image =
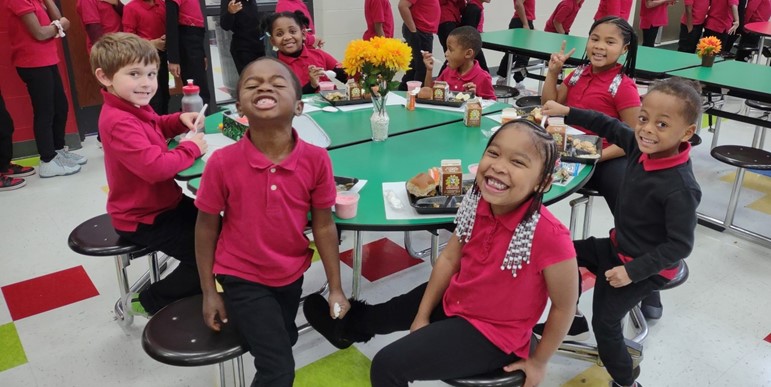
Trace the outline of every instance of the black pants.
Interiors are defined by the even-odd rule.
[[[410,68],[403,77],[398,90],[407,91],[407,81],[425,81],[426,69],[422,56],[421,50],[431,52],[433,47],[433,34],[418,30],[414,33],[410,32],[404,24],[402,26],[402,33],[406,42],[412,49],[412,59],[410,63]]]
[[[231,47],[230,52],[235,64],[239,76],[243,70],[248,64],[257,59],[265,55],[264,49],[242,49],[234,48],[232,44]]]
[[[680,24],[680,30],[678,47],[678,51],[683,52],[692,53],[696,53],[696,48],[698,41],[701,37],[704,25],[693,25],[692,31],[688,33],[686,24]]]
[[[448,52],[447,51],[447,39],[449,35],[454,29],[458,27],[458,24],[455,22],[444,22],[440,24],[439,23],[437,35],[440,41],[444,53]],[[441,74],[447,66],[447,60],[445,60],[442,65],[439,73]]]
[[[655,275],[641,281],[632,283],[624,287],[614,288],[605,280],[605,271],[623,264],[616,254],[609,238],[597,238],[591,237],[585,240],[574,241],[579,266],[584,267],[597,276],[594,288],[592,325],[597,343],[599,355],[608,372],[616,383],[626,386],[634,384],[633,364],[624,341],[622,320],[630,310],[644,298],[662,287],[669,281],[663,277]]]
[[[649,47],[655,47],[655,41],[657,37],[660,27],[651,27],[647,29],[642,29],[643,39],[642,45]]]
[[[719,33],[715,31],[705,28],[703,32],[703,36],[714,36],[719,39],[721,43],[722,49],[721,53],[729,52],[731,48],[728,44],[729,40],[729,35],[726,33]]]
[[[181,78],[184,84],[187,79],[193,79],[195,84],[200,87],[199,93],[205,104],[210,102],[210,91],[208,82],[204,44],[208,44],[205,40],[205,30],[199,27],[183,26],[179,26],[180,42],[180,66]],[[209,106],[209,111],[212,111],[213,107]]]
[[[741,41],[736,56],[736,60],[741,61],[748,62],[751,58],[753,52],[758,46],[760,39],[760,35],[753,33],[746,33],[741,35]]]
[[[250,386],[281,387],[291,387],[293,383],[295,364],[291,347],[297,342],[298,335],[295,319],[301,298],[303,277],[291,284],[281,287],[270,287],[231,276],[220,275],[216,277],[224,289],[224,299],[228,313],[229,320],[236,324],[237,329],[248,346],[250,352],[255,358],[254,363],[257,373]]]
[[[519,359],[515,354],[506,354],[494,345],[467,321],[459,317],[446,317],[441,302],[432,313],[429,325],[418,330],[386,346],[377,353],[372,362],[370,376],[373,387],[395,386],[406,387],[409,382],[417,380],[437,380],[474,375],[500,368]],[[353,321],[357,328],[376,334],[385,334],[409,329],[413,321],[426,288],[427,284],[422,284],[406,294],[398,296],[382,304],[364,307],[360,321]]]
[[[150,101],[150,105],[158,115],[164,115],[168,114],[168,106],[170,97],[169,84],[169,77],[168,60],[166,51],[157,50],[160,59],[159,68],[157,77],[158,87],[155,94]]]
[[[627,158],[625,156],[597,163],[595,166],[595,170],[592,176],[585,186],[585,187],[599,192],[605,200],[612,214],[615,215],[615,207],[620,189],[620,181],[625,172],[625,168],[627,163]]]
[[[201,293],[199,280],[195,258],[195,226],[197,215],[197,209],[193,203],[193,199],[183,195],[182,200],[177,207],[162,213],[156,217],[153,224],[140,224],[136,231],[132,232],[118,231],[119,235],[134,243],[152,248],[177,259],[181,262],[176,269],[160,281],[150,285],[148,289],[139,294],[140,302],[148,313],[153,314],[165,306],[179,299]]]
[[[50,162],[56,155],[56,151],[65,148],[65,130],[68,111],[68,103],[63,86],[62,80],[56,64],[51,66],[32,68],[16,68],[17,72],[22,80],[26,84],[33,108],[33,126],[37,150],[42,162]]]
[[[462,12],[461,19],[461,26],[470,26],[477,29],[481,21],[482,15],[483,10],[475,4],[468,4]],[[484,71],[489,72],[489,69],[486,62],[486,59],[482,50],[480,50],[476,55],[476,59],[481,67]]]
[[[519,83],[523,81],[527,73],[526,68],[529,61],[529,57],[518,55],[514,55],[512,69],[520,68],[525,70],[514,72],[514,80]],[[510,54],[505,54],[500,63],[497,73],[500,77],[509,77],[506,73]],[[509,25],[509,29],[523,28],[523,24],[519,18],[511,18]],[[532,19],[528,21],[530,29],[534,28]]]
[[[14,131],[14,124],[10,115],[6,108],[4,100],[0,92],[0,171],[4,171],[8,168],[13,156],[13,148],[12,135]]]

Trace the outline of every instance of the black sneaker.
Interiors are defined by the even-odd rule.
[[[303,303],[303,311],[308,323],[334,346],[340,349],[344,349],[349,347],[355,342],[365,342],[371,339],[374,335],[357,332],[355,329],[348,329],[349,325],[355,317],[351,317],[361,313],[362,306],[366,305],[362,301],[350,299],[351,309],[342,319],[333,319],[329,313],[329,305],[327,300],[317,293],[306,297]]]
[[[588,322],[585,316],[575,316],[572,324],[568,332],[563,341],[585,341],[590,338]],[[534,326],[533,331],[536,337],[540,340],[544,331],[545,323],[539,323]]]
[[[18,189],[23,187],[26,185],[26,181],[23,179],[0,175],[0,191],[6,191]]]
[[[646,319],[653,320],[657,320],[661,318],[663,314],[663,307],[660,300],[660,292],[655,292],[650,295],[641,301],[641,311],[643,315]]]
[[[611,380],[609,384],[609,387],[625,387],[621,385],[616,383],[612,380]],[[641,383],[637,382],[636,382],[631,386],[628,387],[642,387]]]
[[[22,177],[26,177],[35,174],[35,169],[32,167],[27,167],[12,163],[9,163],[8,167],[4,170],[0,170],[0,175],[9,177],[13,177],[17,178]]]

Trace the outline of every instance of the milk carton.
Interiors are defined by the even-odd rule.
[[[441,177],[440,187],[442,195],[449,196],[462,194],[462,173],[463,175],[461,160],[459,159],[446,159],[441,161],[440,173]]]
[[[476,98],[467,101],[465,105],[464,124],[468,127],[477,127],[481,126],[482,108],[481,102]]]

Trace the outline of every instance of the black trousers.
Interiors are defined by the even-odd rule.
[[[149,104],[158,115],[164,115],[168,114],[168,106],[170,97],[169,84],[169,77],[168,60],[166,51],[157,50],[160,60],[157,78],[158,87],[156,93],[151,99]]]
[[[512,69],[528,67],[529,57],[518,55],[514,55]],[[510,54],[505,54],[500,63],[497,73],[501,77],[508,77],[506,73]],[[508,28],[510,29],[523,28],[523,24],[519,18],[511,18]],[[514,73],[514,80],[519,83],[525,79],[526,74],[526,70],[522,70]],[[532,19],[528,21],[530,29],[534,28]]]
[[[65,148],[65,129],[68,112],[68,103],[63,86],[62,80],[56,64],[51,66],[31,68],[16,68],[18,74],[27,87],[33,110],[33,127],[36,145],[41,161],[50,162],[56,155],[56,151]]]
[[[658,34],[660,27],[651,27],[647,29],[642,29],[643,39],[642,45],[649,47],[654,47],[656,38]]]
[[[265,55],[264,49],[239,49],[235,48],[231,45],[230,52],[235,64],[238,74],[240,74],[246,66],[253,61]]]
[[[205,30],[199,27],[181,26],[179,28],[180,39],[179,37],[180,45],[179,49],[180,53],[180,69],[182,82],[185,84],[187,79],[193,79],[195,84],[200,87],[199,93],[205,104],[210,102],[210,89],[208,83],[206,59],[204,44],[208,44],[205,40]],[[213,107],[209,106],[209,111],[213,111]]]
[[[201,293],[200,284],[195,258],[195,225],[198,211],[191,198],[184,196],[177,207],[162,213],[156,217],[153,224],[140,224],[136,231],[132,232],[118,231],[119,235],[134,243],[145,246],[164,253],[180,261],[177,268],[160,281],[150,285],[148,289],[139,293],[139,298],[142,305],[148,313],[153,314],[165,306],[179,299]]]
[[[601,162],[595,165],[595,170],[592,176],[585,186],[585,187],[599,192],[605,200],[613,215],[615,211],[615,207],[620,189],[620,181],[625,172],[625,168],[627,163],[627,158],[625,156]]]
[[[680,24],[680,30],[678,47],[678,51],[683,52],[692,53],[696,53],[696,48],[698,41],[701,37],[704,25],[693,25],[693,28],[691,32],[687,32],[687,26],[684,24]]]
[[[719,39],[721,43],[722,49],[721,53],[729,52],[731,48],[728,44],[729,42],[729,35],[726,33],[719,33],[713,30],[706,28],[703,31],[703,36],[714,36]]]
[[[500,368],[519,359],[516,355],[505,353],[494,345],[467,321],[459,317],[447,317],[440,302],[432,313],[429,325],[418,330],[386,346],[377,353],[372,362],[370,376],[373,387],[395,386],[406,387],[409,382],[417,380],[437,380],[474,375]],[[360,321],[353,322],[359,328],[374,334],[384,334],[400,331],[409,330],[427,286],[425,282],[408,293],[396,297],[384,303],[365,307]]]
[[[255,387],[291,387],[293,383],[295,364],[291,347],[297,342],[298,335],[295,319],[301,298],[303,277],[291,284],[281,287],[270,287],[231,276],[220,275],[216,277],[224,289],[224,300],[226,304],[229,320],[236,324],[237,329],[248,346],[250,352],[255,358],[254,363],[257,373],[250,386]]]
[[[418,30],[414,33],[410,32],[404,24],[402,26],[402,33],[406,42],[412,49],[412,59],[410,63],[410,69],[405,72],[398,90],[407,91],[407,81],[424,81],[426,74],[426,68],[422,58],[421,50],[431,52],[433,48],[433,34]]]
[[[10,115],[6,108],[4,100],[0,91],[0,171],[4,171],[8,168],[13,156],[13,148],[12,135],[14,131],[14,124]]]
[[[481,21],[482,15],[483,10],[475,4],[468,4],[462,12],[461,19],[461,26],[470,26],[476,29]],[[486,62],[486,59],[482,50],[480,50],[477,54],[475,59],[477,60],[481,68],[487,72],[489,72],[489,68]]]
[[[597,276],[594,288],[592,325],[597,343],[599,355],[607,370],[615,382],[621,385],[632,385],[635,381],[633,374],[633,364],[624,341],[622,320],[630,310],[642,300],[655,291],[660,289],[669,281],[663,277],[655,275],[641,281],[632,283],[624,287],[614,288],[605,280],[605,272],[610,269],[623,264],[617,255],[609,238],[597,238],[591,237],[585,240],[574,241],[579,266],[584,267]]]

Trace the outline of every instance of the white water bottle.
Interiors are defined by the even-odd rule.
[[[202,108],[204,103],[202,99],[199,94],[200,90],[199,86],[195,85],[192,79],[187,79],[187,85],[182,87],[183,93],[184,95],[181,101],[182,112],[191,112],[198,113]]]

